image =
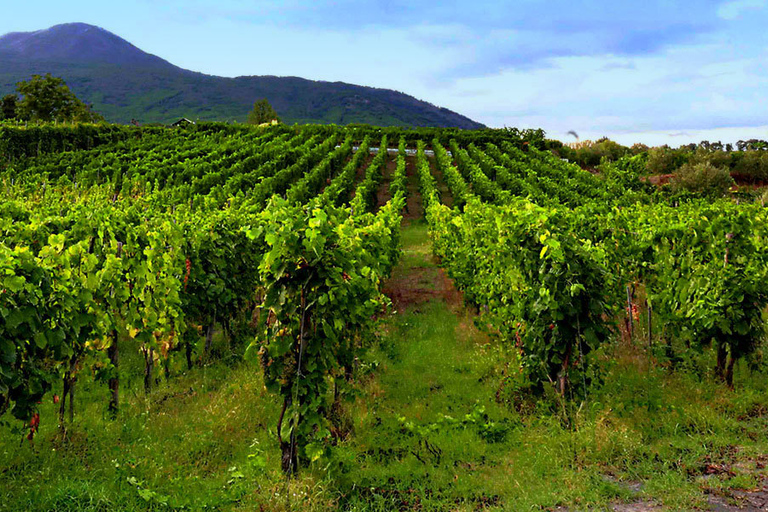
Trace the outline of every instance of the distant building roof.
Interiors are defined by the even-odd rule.
[[[196,123],[187,118],[182,118],[177,121],[171,124],[172,127],[174,127],[192,124],[193,125]]]

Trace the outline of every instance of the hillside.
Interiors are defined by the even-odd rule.
[[[33,74],[51,73],[64,79],[76,94],[112,122],[127,123],[133,118],[143,122],[168,122],[183,117],[205,120],[244,121],[255,99],[266,97],[286,123],[365,123],[383,126],[422,126],[479,128],[483,125],[450,110],[433,105],[396,91],[335,82],[314,81],[296,77],[244,76],[233,78],[213,76],[182,69],[156,56],[146,53],[118,36],[98,27],[80,23],[53,26],[46,30],[24,33],[10,33],[0,37],[0,94],[12,93],[16,82],[27,79]]]

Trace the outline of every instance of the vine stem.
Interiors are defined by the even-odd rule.
[[[581,371],[583,380],[584,392],[584,401],[588,403],[588,396],[586,378],[586,363],[584,359],[584,354],[582,348],[582,336],[580,324],[580,319],[581,318],[577,317],[578,346],[579,352],[579,363],[581,366]]]
[[[285,413],[290,401],[290,397],[284,399],[284,402],[278,419],[277,426],[277,435],[280,447],[284,445],[281,432],[282,430],[282,425]]]
[[[297,368],[296,383],[294,387],[294,403],[298,404],[298,395],[300,380],[302,375],[301,368],[304,350],[305,350],[305,341],[304,337],[306,314],[306,287],[309,281],[308,279],[301,291],[301,316],[299,338],[299,351],[297,363]],[[294,416],[294,423],[291,431],[289,468],[288,475],[292,475],[297,468],[294,468],[294,463],[296,456],[296,432],[300,418],[300,415],[297,410]]]
[[[631,341],[633,337],[634,327],[633,316],[633,305],[632,296],[630,288],[630,284],[626,286],[627,298],[627,303],[628,325],[628,330],[629,336]]]

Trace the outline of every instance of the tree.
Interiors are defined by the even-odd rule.
[[[669,174],[674,172],[689,160],[690,153],[680,149],[672,149],[667,146],[651,148],[648,152],[648,158],[646,164],[647,170],[652,174]]]
[[[30,80],[17,83],[17,91],[23,97],[18,106],[18,117],[27,120],[39,121],[80,122],[96,122],[104,120],[102,116],[92,111],[90,106],[78,99],[61,78],[54,77],[49,73],[44,76],[34,75]]]
[[[254,103],[253,109],[248,116],[248,124],[259,124],[268,123],[274,120],[279,121],[279,117],[273,108],[265,98],[262,98]]]
[[[728,170],[724,168],[715,166],[710,161],[704,161],[696,164],[691,162],[687,163],[680,167],[677,174],[671,181],[672,189],[678,192],[685,191],[697,193],[711,197],[723,197],[735,183]]]
[[[0,99],[0,119],[15,119],[17,115],[18,98],[16,94],[9,94]]]

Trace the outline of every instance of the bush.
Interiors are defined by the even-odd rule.
[[[663,147],[651,148],[648,152],[648,158],[646,164],[647,170],[652,174],[669,174],[675,172],[681,165],[686,164],[690,155],[683,150],[675,150],[663,145]]]
[[[745,151],[747,152],[736,153],[737,157],[733,167],[734,172],[738,174],[743,179],[759,181],[768,180],[768,151]]]
[[[708,151],[700,148],[695,151],[689,160],[690,163],[697,164],[706,162],[712,165],[712,166],[727,169],[731,169],[732,165],[732,154],[724,151]]]
[[[597,167],[603,160],[613,162],[628,154],[630,149],[606,138],[602,138],[596,141],[584,141],[568,146],[564,146],[558,149],[558,153],[563,157],[574,163],[582,167]]]
[[[728,170],[724,168],[716,166],[708,162],[702,162],[697,164],[687,163],[680,168],[678,173],[671,182],[673,190],[677,192],[685,191],[698,193],[708,196],[722,196],[726,194],[731,186],[735,184]]]

